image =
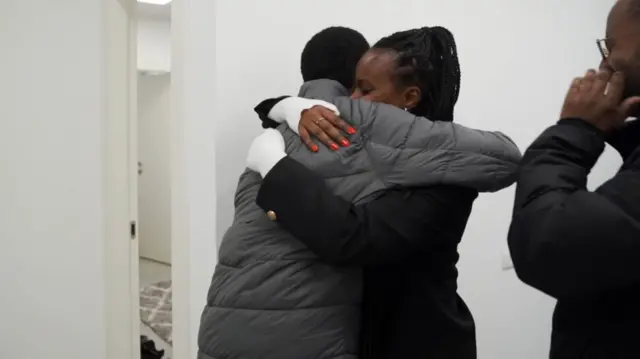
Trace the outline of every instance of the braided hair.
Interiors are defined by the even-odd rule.
[[[445,121],[453,121],[453,110],[458,98],[460,87],[460,69],[454,37],[450,31],[442,27],[426,27],[395,33],[378,41],[372,48],[394,51],[397,55],[395,76],[399,86],[418,86],[421,90],[421,98],[416,107],[410,111],[416,115],[426,117],[432,120]]]

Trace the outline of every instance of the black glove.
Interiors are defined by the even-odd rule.
[[[262,127],[266,129],[267,128],[276,128],[281,124],[268,118],[268,114],[275,105],[282,100],[291,96],[280,96],[282,97],[268,99],[263,101],[256,106],[254,110],[258,115],[262,123]]]

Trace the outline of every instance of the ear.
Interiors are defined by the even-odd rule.
[[[415,86],[408,86],[403,92],[403,101],[404,103],[403,108],[411,109],[417,106],[421,99],[421,91],[419,87]]]

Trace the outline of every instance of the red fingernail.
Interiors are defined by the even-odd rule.
[[[311,148],[312,152],[318,152],[319,148],[317,145],[313,145]]]
[[[343,139],[342,138],[341,143],[344,147],[348,147],[350,144],[350,143],[347,139]]]
[[[332,142],[330,146],[332,150],[333,149],[334,151],[339,149],[339,146],[337,144],[333,143]]]
[[[352,127],[349,127],[348,129],[348,133],[350,134],[354,134],[356,133],[356,129]]]

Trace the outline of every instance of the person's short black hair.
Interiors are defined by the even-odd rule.
[[[357,31],[346,27],[329,27],[314,35],[307,43],[302,51],[301,60],[301,71],[304,82],[319,79],[331,79],[339,82],[349,90],[353,88],[356,68],[359,60],[369,49],[370,45],[363,35]]]

